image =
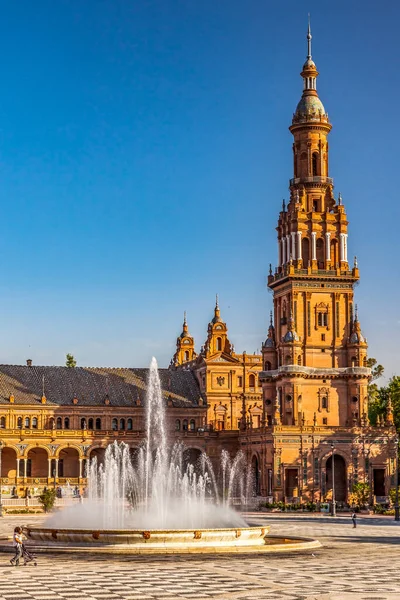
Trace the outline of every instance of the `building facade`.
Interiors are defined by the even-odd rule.
[[[353,290],[360,277],[356,258],[350,262],[347,249],[348,225],[345,206],[340,195],[335,198],[329,167],[328,137],[332,126],[317,92],[317,69],[311,55],[311,35],[308,31],[308,55],[302,70],[303,92],[289,128],[293,138],[293,172],[288,205],[283,204],[277,223],[278,261],[274,272],[271,267],[267,283],[274,296],[268,335],[260,354],[236,353],[228,337],[227,324],[223,321],[217,298],[213,317],[208,325],[206,341],[198,353],[185,316],[170,368],[160,370],[170,440],[182,440],[193,459],[204,450],[215,462],[223,448],[233,455],[241,448],[252,467],[257,495],[288,502],[325,500],[332,489],[334,471],[336,501],[345,503],[354,483],[364,481],[371,484],[371,499],[382,500],[394,484],[397,448],[390,404],[385,422],[374,428],[368,421],[368,385],[371,373],[367,365],[367,342],[361,331]],[[0,365],[0,410],[1,486],[3,498],[36,494],[46,486],[86,486],[86,461],[101,456],[109,443],[122,440],[135,450],[144,439],[147,370],[68,367],[35,367],[30,360],[26,366]]]

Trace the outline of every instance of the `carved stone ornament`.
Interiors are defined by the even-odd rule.
[[[216,380],[219,386],[220,386],[224,385],[225,381],[225,377],[219,376]]]

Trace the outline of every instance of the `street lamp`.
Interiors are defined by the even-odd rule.
[[[399,461],[398,449],[399,443],[399,438],[400,437],[396,436],[395,441],[396,447],[395,445],[396,459],[396,468],[395,483],[396,487],[395,500],[395,515],[394,519],[395,521],[399,521],[400,519],[399,504],[399,488],[398,490],[399,483],[398,479]]]
[[[3,443],[0,439],[0,518],[3,517],[3,513],[2,494],[2,489],[1,472],[2,454],[3,444]]]
[[[334,457],[334,453],[335,447],[333,442],[331,443],[332,455],[332,509],[331,514],[333,517],[336,516],[336,510],[335,491],[335,475],[334,462],[335,464]]]

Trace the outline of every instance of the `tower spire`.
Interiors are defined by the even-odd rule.
[[[183,329],[183,334],[187,335],[188,333],[187,315],[186,311],[184,311]]]
[[[308,25],[307,38],[307,42],[308,50],[307,59],[310,60],[312,59],[311,46],[312,35],[311,34],[310,17],[310,13],[308,13]]]

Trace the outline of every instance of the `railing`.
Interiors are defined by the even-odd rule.
[[[300,183],[322,183],[333,184],[333,179],[329,177],[321,176],[311,176],[313,177],[295,178],[290,179],[290,185],[296,185]]]
[[[367,367],[355,367],[333,368],[320,368],[295,365],[281,365],[278,369],[267,371],[261,371],[259,374],[259,379],[275,377],[282,374],[291,373],[296,373],[308,375],[323,376],[324,374],[335,375],[349,375],[370,376],[371,372],[371,369]]]

